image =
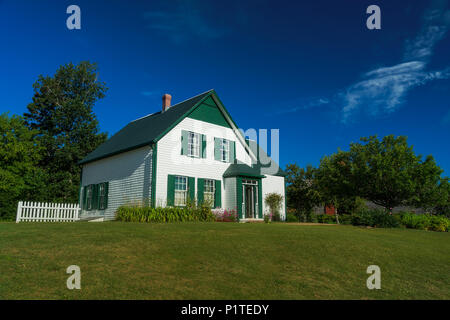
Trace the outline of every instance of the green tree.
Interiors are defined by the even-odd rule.
[[[428,203],[432,195],[439,182],[442,171],[436,164],[432,156],[428,156],[424,161],[420,155],[415,155],[413,147],[408,145],[406,136],[395,137],[390,135],[380,140],[375,136],[360,139],[362,143],[351,143],[349,154],[352,164],[352,179],[355,193],[389,210],[400,205],[415,203],[419,205]]]
[[[44,150],[39,164],[47,173],[46,183],[50,197],[48,201],[59,201],[72,202],[77,200],[80,180],[80,168],[77,163],[100,144],[105,141],[108,136],[104,133],[99,133],[98,122],[93,112],[93,108],[96,102],[104,97],[107,89],[104,83],[98,81],[97,65],[85,61],[76,66],[71,63],[61,66],[52,77],[40,75],[37,81],[33,84],[34,92],[32,102],[28,106],[28,112],[24,114],[28,126],[39,131],[39,138]]]
[[[330,156],[326,156],[322,158],[319,167],[316,172],[316,183],[320,192],[323,203],[334,206],[337,210],[336,219],[339,224],[339,214],[350,214],[360,206],[361,199],[358,198],[354,187],[353,171],[350,153],[338,150],[338,152]]]
[[[282,202],[284,198],[281,194],[274,192],[275,193],[271,193],[267,194],[264,200],[266,205],[270,208],[270,212],[272,213],[272,220],[275,221],[280,221],[280,210],[282,206]]]
[[[287,172],[286,181],[287,185],[286,192],[288,206],[296,209],[296,214],[299,220],[303,214],[308,217],[312,214],[313,208],[321,203],[321,197],[315,182],[315,177],[316,169],[309,165],[305,169],[301,168],[296,164],[288,164],[286,167],[286,174]]]
[[[440,182],[435,194],[435,198],[437,200],[434,202],[433,213],[441,215],[444,215],[450,218],[450,183],[449,178],[445,177]]]
[[[42,192],[44,191],[42,180],[43,172],[36,166],[41,158],[41,148],[36,139],[37,131],[31,130],[27,127],[21,117],[14,115],[10,117],[5,113],[0,115],[0,219],[13,219],[15,215],[18,201],[23,200],[30,200],[39,201],[43,196]]]

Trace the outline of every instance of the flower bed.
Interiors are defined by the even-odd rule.
[[[215,221],[220,222],[237,222],[238,220],[237,212],[234,210],[228,210],[220,208],[215,208],[217,209],[212,209],[211,211],[215,217]]]

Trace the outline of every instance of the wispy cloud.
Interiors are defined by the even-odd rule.
[[[447,0],[434,0],[431,8],[427,9],[423,17],[423,21],[421,30],[415,38],[406,41],[404,60],[426,59],[432,55],[435,44],[443,38],[449,29],[450,21],[450,10],[447,10]]]
[[[349,87],[346,91],[340,93],[339,97],[343,105],[341,122],[347,123],[350,118],[359,108],[364,107],[364,111],[370,115],[377,115],[381,113],[390,113],[396,110],[401,104],[405,102],[405,98],[408,91],[415,87],[423,85],[433,80],[442,79],[448,79],[450,76],[450,71],[448,68],[441,71],[425,71],[425,63],[418,61],[413,61],[386,68],[382,68],[374,70],[365,74],[365,78]]]
[[[192,38],[212,39],[221,37],[227,33],[228,29],[223,26],[218,26],[216,22],[208,18],[208,15],[201,11],[201,6],[197,6],[192,3],[179,3],[181,4],[171,6],[170,10],[147,11],[143,14],[148,23],[147,28],[167,37],[174,43],[183,43]]]
[[[423,85],[433,80],[450,78],[450,68],[436,71],[427,71],[426,67],[435,47],[436,43],[444,37],[450,27],[450,10],[446,10],[447,2],[439,0],[434,2],[433,7],[427,10],[424,15],[422,28],[416,37],[406,41],[403,61],[396,65],[388,67],[382,67],[365,73],[359,81],[351,85],[337,95],[337,102],[341,107],[341,122],[347,123],[356,112],[364,112],[370,115],[386,114],[394,111],[405,102],[407,93],[413,88]]]

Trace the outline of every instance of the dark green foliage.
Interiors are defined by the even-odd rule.
[[[423,161],[421,155],[415,155],[413,147],[408,145],[406,136],[395,137],[390,135],[380,139],[376,136],[361,138],[359,143],[351,143],[349,151],[338,150],[335,154],[323,158],[316,172],[315,176],[320,194],[325,203],[333,204],[337,208],[339,213],[351,214],[359,209],[357,197],[369,200],[383,207],[388,211],[399,205],[413,205],[417,207],[443,209],[449,207],[448,202],[449,195],[446,178],[441,178],[442,171],[436,164],[432,156],[427,156]]]
[[[395,228],[400,226],[399,221],[391,214],[383,210],[373,209],[363,209],[353,215],[351,221],[353,225],[360,226],[366,226],[386,228]]]
[[[300,220],[303,216],[309,217],[312,213],[313,208],[321,203],[321,197],[315,181],[316,169],[308,165],[306,169],[301,168],[296,164],[290,164],[286,166],[286,174],[287,172],[286,180],[287,186],[286,190],[287,202],[288,207],[295,209],[295,212]]]
[[[292,213],[287,213],[286,222],[299,222],[299,220],[297,216]]]
[[[398,214],[399,219],[402,224],[408,228],[418,229],[422,230],[439,231],[443,232],[448,231],[450,224],[450,220],[443,216],[435,216],[427,214],[418,214],[406,212]]]
[[[14,219],[18,201],[27,199],[28,200],[38,201],[43,198],[44,187],[42,180],[44,173],[36,166],[42,156],[40,154],[41,148],[35,139],[37,132],[26,127],[21,117],[15,115],[11,117],[3,113],[0,117],[0,220],[9,220]]]
[[[336,222],[336,217],[334,215],[320,214],[321,215],[317,215],[316,218],[318,223],[333,224],[337,223]],[[312,220],[311,222],[313,222]]]
[[[28,112],[24,114],[28,126],[38,131],[39,142],[43,148],[42,156],[38,165],[47,173],[45,182],[49,201],[77,202],[80,180],[80,167],[77,163],[106,139],[106,133],[99,133],[98,122],[93,112],[93,108],[96,102],[104,97],[107,89],[104,83],[98,81],[97,66],[88,62],[82,62],[78,65],[68,64],[60,67],[52,77],[41,75],[33,86],[34,90],[33,102],[28,105]]]
[[[340,224],[349,225],[351,224],[352,220],[352,215],[348,214],[341,214],[343,215],[339,215],[339,218]]]
[[[210,208],[206,206],[196,207],[191,206],[183,207],[164,207],[166,208],[159,207],[155,208],[147,206],[122,206],[117,209],[116,219],[120,221],[131,222],[148,222],[152,223],[173,222],[191,222],[195,221],[200,222],[208,222],[215,221],[215,217],[212,213]]]

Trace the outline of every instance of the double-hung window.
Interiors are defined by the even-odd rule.
[[[195,157],[200,157],[200,134],[192,132],[189,132],[188,135],[188,145],[187,143],[188,149],[188,156]]]
[[[105,202],[106,192],[106,184],[104,183],[100,183],[99,186],[99,209],[103,210],[104,208],[105,210],[106,200]]]
[[[214,199],[215,191],[215,181],[210,179],[205,179],[204,182],[204,197],[205,203],[207,203],[211,205],[212,206],[214,206],[215,198]]]
[[[93,185],[88,185],[86,191],[86,204],[87,210],[92,210],[93,198]]]
[[[221,161],[225,162],[229,162],[230,152],[230,145],[229,140],[225,139],[221,139],[220,147],[220,151]]]
[[[175,190],[174,205],[177,206],[184,206],[186,205],[187,195],[188,188],[187,177],[181,176],[176,176],[175,179]]]

